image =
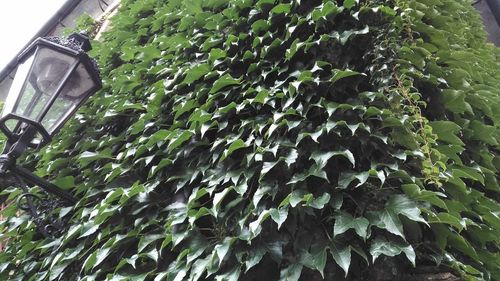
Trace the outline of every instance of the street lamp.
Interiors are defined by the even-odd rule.
[[[101,88],[101,83],[97,63],[85,53],[91,49],[90,40],[85,33],[75,33],[66,38],[52,37],[38,38],[28,47],[21,54],[18,58],[19,65],[0,118],[0,129],[7,137],[7,142],[4,150],[0,158],[0,176],[4,176],[9,171],[20,180],[24,179],[31,184],[36,185],[68,202],[76,202],[72,195],[25,169],[16,165],[16,160],[28,147],[37,148],[49,142],[64,124],[89,97]],[[32,205],[33,194],[26,197],[28,205]],[[23,181],[20,186],[25,186]]]

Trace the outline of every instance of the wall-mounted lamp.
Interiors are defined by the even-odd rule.
[[[41,38],[36,39],[18,58],[19,66],[4,106],[3,112],[0,119],[0,129],[7,137],[7,143],[3,152],[0,156],[0,176],[4,175],[9,171],[21,181],[23,179],[68,202],[76,202],[72,195],[47,181],[38,177],[28,170],[16,165],[16,160],[28,147],[37,148],[51,141],[53,136],[89,97],[101,88],[101,80],[96,62],[85,53],[91,49],[89,38],[83,33],[75,33],[66,38],[53,37]],[[25,196],[27,207],[33,216],[37,216],[33,200],[39,198],[33,195]],[[26,189],[24,182],[19,184]]]

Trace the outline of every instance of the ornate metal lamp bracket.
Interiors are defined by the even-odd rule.
[[[17,204],[18,208],[28,213],[31,217],[37,228],[38,232],[47,238],[51,238],[59,236],[64,230],[64,222],[52,213],[56,208],[64,206],[62,201],[50,197],[46,198],[42,198],[41,196],[34,194],[30,192],[27,185],[19,175],[14,175],[20,188],[25,192],[17,198]]]
[[[52,213],[55,209],[64,206],[76,204],[76,199],[69,193],[61,189],[55,185],[43,179],[38,177],[28,170],[22,167],[16,166],[16,158],[12,151],[12,146],[10,152],[0,155],[0,178],[9,175],[13,178],[15,183],[24,192],[17,199],[17,204],[18,208],[28,213],[32,218],[40,234],[47,238],[59,236],[64,231],[64,222]],[[48,196],[42,196],[30,192],[27,182],[33,185],[39,186]],[[50,196],[49,193],[56,196]]]

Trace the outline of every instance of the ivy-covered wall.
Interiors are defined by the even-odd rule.
[[[480,19],[468,0],[337,0],[149,0],[139,1],[125,0],[102,42],[95,42],[93,53],[101,65],[104,87],[79,112],[50,145],[25,158],[43,175],[81,199],[75,206],[58,209],[54,215],[63,220],[67,230],[51,239],[41,237],[32,221],[12,203],[3,212],[9,218],[0,225],[1,237],[9,245],[0,255],[0,279],[5,280],[365,280],[420,280],[437,275],[457,280],[500,280],[500,202],[499,174],[500,50],[486,43]],[[17,188],[4,190],[12,202],[21,194]]]

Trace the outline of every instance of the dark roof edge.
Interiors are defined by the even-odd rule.
[[[47,36],[47,34],[55,28],[60,22],[62,20],[71,13],[74,9],[82,0],[67,0],[57,12],[48,20],[32,38],[18,53],[0,72],[0,83],[17,67],[18,63],[18,57],[24,50],[27,47],[36,39],[39,37]]]

